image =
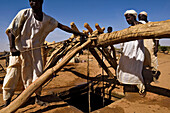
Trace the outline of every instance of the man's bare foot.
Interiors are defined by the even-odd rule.
[[[35,103],[41,106],[47,106],[49,104],[46,102],[42,102],[44,101],[40,100],[40,96],[38,96],[36,95],[35,99]]]
[[[139,94],[143,99],[146,95],[146,89],[145,91],[141,93],[140,91]]]

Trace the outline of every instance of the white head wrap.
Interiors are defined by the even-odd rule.
[[[146,15],[147,17],[147,13],[144,11],[143,11],[138,14],[141,14]]]
[[[127,10],[124,14],[124,15],[128,14],[132,14],[133,15],[137,18],[137,12],[134,10]]]

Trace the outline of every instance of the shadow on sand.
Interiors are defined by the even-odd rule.
[[[159,86],[155,86],[149,85],[153,82],[160,82],[158,81],[161,74],[161,72],[160,71],[154,72],[156,71],[150,71],[149,69],[145,69],[143,72],[144,82],[145,80],[146,85],[146,89],[149,93],[150,92],[160,95],[170,97],[170,90],[165,88],[157,87]]]

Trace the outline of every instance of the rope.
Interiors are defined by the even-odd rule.
[[[27,52],[38,49],[45,47],[51,46],[52,45],[59,44],[55,46],[55,48],[59,46],[60,46],[61,43],[68,41],[68,39],[63,41],[62,41],[54,43],[55,44],[44,45],[37,47],[36,47],[29,49],[21,51],[19,52],[22,53]],[[0,56],[0,60],[2,58],[5,58],[10,56],[12,55],[6,55],[1,57]]]
[[[103,89],[102,90],[103,90],[103,95],[102,95],[103,97],[102,97],[102,100],[103,100],[103,108],[105,104],[104,103],[105,103],[105,99],[104,99],[104,96],[105,94],[104,94],[104,69],[102,68],[102,81],[103,81]],[[103,65],[104,62],[104,57],[102,53],[102,60],[103,62],[102,65]],[[103,66],[102,67],[103,67]]]
[[[88,58],[87,65],[87,81],[89,89],[88,92],[88,103],[89,107],[88,110],[89,108],[89,113],[91,112],[91,108],[90,97],[91,97],[90,94],[90,85],[89,72],[89,47],[88,47],[87,60]]]

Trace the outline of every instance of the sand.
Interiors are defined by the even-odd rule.
[[[170,77],[170,54],[168,54],[158,53],[159,70],[161,73],[157,81],[156,82],[152,82],[148,85],[147,89],[147,93],[145,97],[143,98],[136,92],[127,92],[125,93],[125,97],[120,99],[120,98],[115,101],[104,107],[101,107],[94,110],[93,113],[166,113],[170,112],[170,81],[169,83]],[[34,104],[34,95],[30,98],[28,102],[21,108],[16,111],[18,113],[22,112],[27,113],[34,112],[39,113],[43,112],[54,113],[83,113],[83,111],[70,104],[65,100],[65,101],[58,96],[64,91],[69,91],[69,89],[81,84],[83,84],[87,82],[87,55],[81,55],[80,58],[81,63],[70,63],[66,66],[58,73],[57,74],[49,84],[43,88],[42,95],[42,100],[48,102],[48,106],[40,106],[36,104]],[[94,76],[99,76],[102,72],[102,70],[94,58],[90,55],[90,68],[89,66],[90,74],[90,78],[92,79],[96,77]],[[112,91],[114,91],[118,93],[123,95],[123,89],[122,85],[117,85],[116,88],[112,89]],[[0,105],[4,105],[4,102],[2,98],[2,83],[0,86]],[[0,60],[0,64],[5,67],[4,60]],[[16,91],[14,97],[12,98],[14,98],[22,91]],[[3,75],[5,74],[1,73],[0,77],[5,76]],[[108,69],[111,69],[114,74],[114,70],[110,68]],[[93,100],[94,102],[98,100]]]

